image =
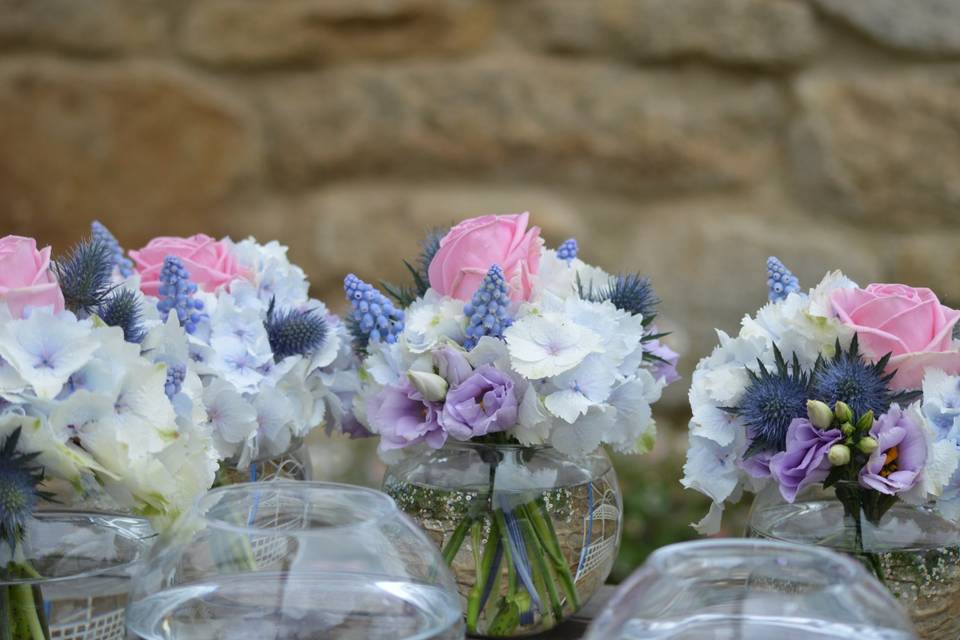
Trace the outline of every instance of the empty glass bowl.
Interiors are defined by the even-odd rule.
[[[398,511],[392,499],[377,491],[353,486],[312,482],[278,481],[225,486],[209,492],[169,535],[157,543],[135,582],[126,621],[131,634],[145,640],[268,638],[279,640],[378,640],[445,640],[463,637],[462,613],[455,584],[438,551],[414,523]]]
[[[916,637],[906,614],[888,592],[856,561],[826,549],[768,541],[721,539],[671,545],[653,553],[645,564],[622,585],[587,633],[587,640],[685,639],[690,640],[806,640],[848,639],[907,640]]]

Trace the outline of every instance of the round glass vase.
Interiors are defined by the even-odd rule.
[[[153,533],[147,521],[133,517],[76,511],[45,510],[37,513],[26,525],[22,542],[13,549],[4,542],[0,553],[0,637],[10,640],[121,640],[126,637],[124,618],[133,576],[153,539]]]
[[[390,497],[368,488],[319,482],[276,481],[233,485],[210,490],[157,542],[134,581],[127,616],[128,629],[136,639],[153,640],[456,640],[463,638],[463,620],[452,576],[443,564],[438,551],[417,525],[399,511]]]
[[[800,493],[792,504],[783,500],[776,486],[769,487],[756,497],[750,515],[747,536],[826,547],[856,557],[896,597],[909,614],[921,639],[960,638],[960,527],[944,518],[932,505],[913,505],[864,489],[854,482],[842,482],[826,490],[820,485],[809,487]]]
[[[907,615],[889,593],[853,559],[823,548],[772,541],[723,538],[680,543],[659,548],[620,586],[590,626],[584,640],[832,640],[861,638],[875,640],[916,640]]]
[[[618,550],[622,526],[622,499],[613,466],[604,449],[580,456],[568,456],[550,447],[450,442],[440,449],[417,448],[386,471],[382,489],[394,498],[401,509],[418,522],[439,548],[454,574],[465,611],[468,635],[488,637],[517,637],[548,631],[577,611],[607,579]]]
[[[305,481],[311,479],[310,467],[302,437],[298,437],[291,440],[289,447],[284,451],[279,453],[271,452],[256,458],[244,469],[239,468],[239,460],[235,458],[222,461],[215,480],[214,487],[244,483],[277,480],[296,480]]]

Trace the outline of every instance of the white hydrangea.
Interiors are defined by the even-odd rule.
[[[23,319],[12,319],[5,306],[0,304],[0,436],[7,437],[19,427],[21,451],[38,453],[37,461],[49,477],[63,479],[79,489],[96,480],[109,492],[121,507],[151,517],[159,528],[166,525],[213,483],[216,457],[212,438],[203,423],[206,414],[187,402],[180,405],[164,393],[169,360],[186,346],[165,340],[169,327],[158,322],[141,344],[125,342],[122,329],[104,325],[95,315],[81,320],[68,311],[55,313],[50,309],[37,309]],[[184,380],[195,386],[197,378]]]
[[[342,382],[354,365],[345,328],[322,303],[308,297],[309,284],[302,269],[289,262],[286,247],[274,241],[262,245],[250,238],[237,242],[226,239],[244,275],[214,292],[197,291],[194,296],[203,302],[204,316],[191,334],[184,333],[174,314],[154,320],[145,343],[154,360],[188,370],[178,400],[204,414],[220,456],[243,470],[254,460],[281,454],[326,420],[338,421],[344,414],[343,402],[350,386]],[[326,335],[319,349],[307,356],[295,355],[276,361],[265,324],[270,312],[308,311],[326,321]],[[147,305],[155,309],[157,300],[150,298]]]

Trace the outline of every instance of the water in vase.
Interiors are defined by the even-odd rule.
[[[224,575],[209,581],[184,585],[161,591],[133,604],[128,613],[128,627],[135,637],[145,640],[235,640],[239,638],[269,638],[275,640],[455,640],[463,637],[463,625],[455,596],[435,586],[359,574],[298,575],[294,573]]]

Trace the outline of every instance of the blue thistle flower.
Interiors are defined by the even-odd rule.
[[[919,391],[892,391],[887,385],[896,372],[884,373],[890,358],[889,353],[872,365],[863,359],[859,351],[858,339],[855,334],[848,351],[843,351],[838,339],[835,354],[830,360],[819,357],[814,367],[812,381],[811,398],[822,401],[833,407],[837,401],[842,401],[849,405],[854,414],[855,420],[871,409],[876,417],[886,412],[892,403],[896,402],[904,406],[920,395]]]
[[[137,293],[129,289],[119,289],[112,293],[100,307],[97,314],[107,325],[121,328],[124,334],[124,338],[127,342],[136,343],[142,342],[145,333],[142,322],[142,312],[141,299]]]
[[[512,324],[507,312],[510,301],[509,296],[509,290],[501,266],[494,264],[488,271],[470,302],[465,305],[464,312],[469,320],[466,332],[467,337],[463,346],[468,350],[474,348],[482,336],[490,336],[496,338],[502,338],[504,330]]]
[[[611,278],[607,285],[594,289],[592,285],[585,292],[582,283],[578,281],[579,294],[581,298],[595,302],[611,301],[617,308],[634,315],[639,314],[643,316],[643,325],[647,326],[654,320],[656,313],[655,307],[660,301],[656,296],[648,278],[635,274],[621,274]]]
[[[172,400],[181,390],[185,378],[186,368],[184,364],[173,364],[168,365],[164,387],[165,395]]]
[[[768,296],[769,301],[775,302],[786,298],[791,293],[800,293],[799,280],[785,266],[778,258],[772,256],[767,258],[767,274]]]
[[[727,410],[743,419],[751,442],[746,455],[752,455],[761,451],[779,452],[785,449],[787,430],[793,419],[806,416],[806,402],[810,397],[810,375],[801,369],[797,356],[793,355],[792,366],[788,366],[779,349],[774,345],[776,370],[772,372],[758,359],[759,373],[746,369],[751,380],[738,406]]]
[[[83,317],[95,312],[103,303],[112,290],[113,261],[110,247],[96,239],[85,239],[73,247],[64,258],[55,262],[53,269],[64,297],[66,308]]]
[[[180,258],[173,256],[166,256],[161,271],[157,308],[165,318],[171,310],[176,310],[177,316],[180,323],[188,333],[194,333],[197,325],[206,315],[202,313],[203,307],[203,302],[192,297],[197,291],[197,285],[189,281],[190,277]]]
[[[44,481],[44,469],[32,463],[41,453],[21,453],[16,450],[21,433],[21,426],[7,436],[0,451],[0,539],[7,542],[14,551],[22,537],[25,526],[39,499],[52,499],[52,494],[39,490],[39,485]]]
[[[327,330],[326,320],[315,313],[316,309],[274,311],[274,302],[271,302],[264,324],[274,356],[274,361],[278,362],[287,357],[295,355],[307,356],[319,350],[325,341]]]
[[[421,245],[420,252],[415,265],[406,260],[402,261],[414,280],[411,286],[399,286],[384,281],[380,282],[388,294],[402,307],[406,307],[419,297],[423,296],[429,288],[429,266],[437,252],[442,238],[449,232],[449,228],[438,228],[428,232],[427,236]]]
[[[394,343],[404,327],[404,315],[402,311],[395,308],[389,299],[371,285],[361,280],[353,274],[348,274],[343,282],[346,295],[352,306],[352,311],[348,319],[350,330],[354,338],[355,348],[362,353],[369,342],[379,342]]]
[[[577,258],[578,250],[578,246],[577,242],[573,237],[565,241],[558,247],[556,252],[559,259],[565,260],[568,264]]]
[[[115,266],[122,277],[126,278],[130,276],[134,273],[133,263],[130,259],[126,257],[122,248],[115,236],[100,222],[95,220],[91,223],[92,237],[108,247],[111,253],[113,265]]]

